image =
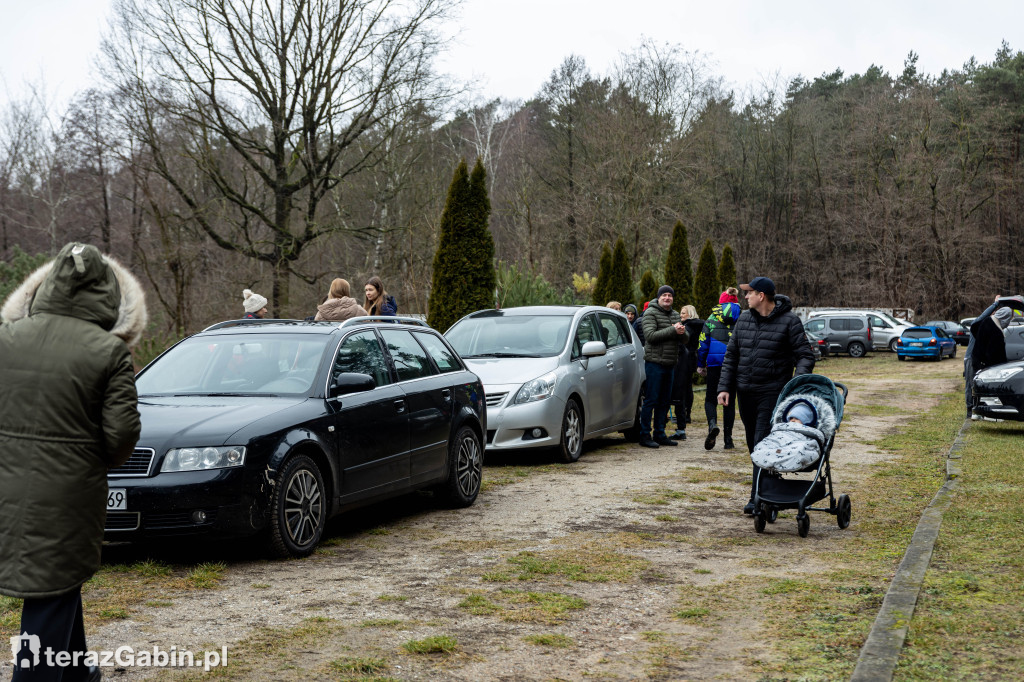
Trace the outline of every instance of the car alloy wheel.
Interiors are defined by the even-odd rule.
[[[889,350],[894,353],[897,353],[898,339],[894,338],[890,341],[889,346]]]
[[[480,491],[482,479],[483,449],[476,431],[469,426],[461,426],[449,446],[448,466],[449,470],[448,480],[436,489],[450,507],[465,507],[473,504]]]
[[[575,398],[570,398],[567,402],[562,424],[562,434],[560,446],[561,459],[565,462],[570,463],[577,461],[582,453],[583,429],[583,419],[581,410]]]
[[[851,357],[857,358],[861,357],[865,355],[865,347],[861,343],[857,342],[851,342],[848,347],[848,352]]]
[[[326,515],[323,478],[315,462],[307,455],[296,455],[286,461],[276,483],[271,508],[271,549],[279,556],[303,557],[312,553],[320,539],[326,522]]]

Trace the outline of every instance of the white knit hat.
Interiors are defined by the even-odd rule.
[[[266,298],[258,294],[253,293],[250,289],[245,289],[243,292],[244,299],[243,306],[246,313],[254,313],[259,311],[266,307],[268,302]]]

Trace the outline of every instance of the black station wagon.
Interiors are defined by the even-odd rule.
[[[272,553],[282,556],[306,556],[315,549],[328,518],[342,511],[419,489],[431,488],[452,507],[472,505],[480,489],[483,459],[482,436],[486,431],[485,394],[481,383],[439,333],[413,318],[362,318],[339,323],[278,320],[249,320],[220,323],[175,344],[136,376],[143,433],[129,462],[108,474],[109,491],[105,535],[107,540],[133,540],[173,534],[206,533],[235,536],[265,534]]]

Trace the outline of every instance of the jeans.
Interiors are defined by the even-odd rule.
[[[721,366],[709,367],[707,369],[706,381],[707,387],[704,404],[708,424],[717,423],[717,403],[718,385],[721,373]],[[725,434],[731,434],[734,426],[736,405],[736,393],[730,393],[729,404],[723,407],[723,427]]]
[[[38,636],[40,643],[40,661],[33,670],[16,668],[12,680],[16,682],[52,682],[61,680],[65,682],[84,679],[88,669],[82,664],[83,658],[79,659],[80,666],[56,667],[47,667],[44,652],[49,646],[55,652],[85,652],[86,648],[80,587],[56,597],[24,599],[21,626],[18,632]]]
[[[771,418],[782,387],[776,387],[767,389],[743,391],[737,391],[738,410],[745,429],[748,451],[752,453],[755,446],[768,435],[771,429]],[[751,501],[753,498],[760,468],[756,464],[752,464],[753,477],[751,487]]]
[[[653,430],[654,436],[665,436],[665,427],[668,421],[667,416],[671,399],[673,375],[674,368],[664,366],[650,362],[645,362],[646,381],[645,396],[641,411],[641,430],[644,436],[650,436],[652,428],[652,415],[653,417]]]

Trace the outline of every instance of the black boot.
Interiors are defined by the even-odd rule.
[[[715,420],[711,420],[708,424],[709,428],[709,433],[705,440],[704,445],[706,450],[710,450],[714,448],[717,437],[720,431]]]
[[[736,449],[733,442],[731,430],[726,430],[723,437],[724,445],[725,450]]]

